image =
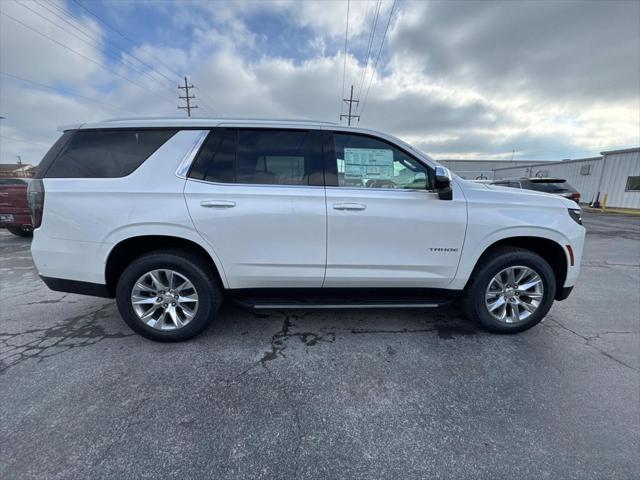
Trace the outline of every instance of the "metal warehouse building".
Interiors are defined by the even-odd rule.
[[[494,179],[494,170],[505,167],[515,167],[523,165],[528,165],[539,162],[535,160],[509,160],[469,160],[447,159],[438,160],[439,163],[453,171],[458,175],[463,178],[471,180],[490,180]]]
[[[602,157],[596,157],[555,162],[530,163],[526,165],[511,166],[494,169],[494,179],[528,177],[556,177],[565,179],[581,193],[581,200],[586,203],[592,203],[597,206],[640,209],[640,147],[627,149],[601,152]]]

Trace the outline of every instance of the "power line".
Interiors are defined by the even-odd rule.
[[[73,0],[73,2],[90,15],[97,19],[100,23],[125,40],[134,47],[138,46],[132,39],[111,25],[90,9],[88,8],[78,0]],[[152,61],[161,65],[169,72],[179,79],[181,79],[183,75],[178,73],[161,60],[147,52],[141,52]],[[150,66],[155,71],[171,82],[172,86],[174,81],[158,70]],[[215,101],[198,89],[201,93],[201,101],[202,97],[208,99],[215,104]],[[215,111],[206,101],[205,103],[211,111]]]
[[[15,2],[47,21],[86,44],[97,49],[97,45],[82,38],[73,32],[56,23],[56,22],[34,10],[25,4],[17,2]],[[124,58],[122,58],[116,53],[106,51],[107,54],[124,65],[132,69],[138,73],[146,76],[154,82],[158,80],[152,76]]]
[[[365,58],[365,67],[362,71],[358,89],[357,92],[357,97],[360,98],[362,93],[362,89],[364,84],[364,80],[369,67],[369,60],[372,48],[378,21],[382,0],[377,0],[375,11],[374,16],[372,27],[369,36],[367,51]]]
[[[198,86],[194,86],[194,90],[197,90],[199,93],[200,97],[200,99],[203,95],[206,99],[207,97],[203,91]],[[216,110],[212,109],[209,104],[205,102],[205,105],[208,111],[215,116],[216,114]]]
[[[36,2],[37,4],[77,30],[85,36],[99,43],[104,42],[105,46],[115,50],[117,56],[121,52],[137,61],[140,64],[148,68],[152,71],[166,79],[169,85],[173,86],[174,80],[170,79],[150,65],[131,53],[127,51],[119,45],[108,38],[101,35],[101,33],[89,28],[86,30],[78,26],[79,19],[71,15],[62,8],[55,4],[51,3],[50,6],[55,8],[59,13],[49,8],[47,4]],[[125,59],[117,57],[118,60],[125,63]],[[139,70],[132,65],[132,67],[141,73],[146,73]],[[151,76],[154,81],[159,80]],[[92,32],[91,36],[87,31]]]
[[[193,89],[194,87],[193,85],[189,85],[186,75],[184,78],[184,86],[178,86],[178,89],[184,90],[186,95],[177,97],[180,99],[184,99],[186,102],[186,106],[179,106],[176,108],[186,110],[188,117],[191,117],[191,109],[196,109],[199,107],[196,105],[191,105],[190,101],[196,97],[193,95],[189,95],[189,89]]]
[[[346,64],[347,60],[348,38],[349,17],[350,1],[348,0],[347,1],[346,25],[345,36],[344,51],[343,58],[344,56],[343,65],[342,90],[341,97],[344,97],[345,91],[345,86]],[[342,118],[343,106],[342,100],[341,103],[340,118]]]
[[[362,105],[362,109],[359,116],[363,115],[372,81],[376,71],[377,66],[384,44],[390,23],[391,23],[392,18],[397,1],[398,0],[394,0],[392,5],[387,23],[385,29],[373,68],[371,76],[367,90]]]
[[[140,113],[129,110],[110,103],[99,100],[74,93],[69,92],[38,82],[31,80],[15,75],[4,72],[0,72],[0,74],[21,81],[32,84],[61,93],[65,95],[72,96],[80,98],[107,106],[113,109],[135,115],[139,115]]]
[[[84,5],[78,0],[73,0],[78,6],[95,18],[102,24],[115,33],[124,39],[132,45],[132,46],[137,47],[137,45],[134,41],[111,25],[105,21],[98,15]],[[146,52],[143,52],[147,57],[160,64],[173,74],[178,78],[182,78],[182,75],[177,73],[170,67],[160,60],[152,56]],[[171,82],[175,81],[166,76],[160,72],[157,72]]]
[[[167,98],[150,91],[142,85],[110,69],[109,69],[100,62],[93,59],[73,49],[49,36],[11,16],[5,12],[0,11],[1,14],[30,30],[40,35],[58,45],[95,64],[114,75],[137,86],[142,89],[158,97],[166,100]],[[174,103],[172,99],[170,103]]]

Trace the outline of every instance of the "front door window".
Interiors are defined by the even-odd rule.
[[[337,166],[337,172],[338,186],[347,187],[403,189],[426,190],[430,189],[430,175],[427,167],[411,156],[389,143],[369,136],[343,133],[335,133],[334,137]]]

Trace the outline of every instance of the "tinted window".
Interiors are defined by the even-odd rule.
[[[528,189],[549,193],[560,193],[575,192],[576,190],[571,187],[567,182],[541,182],[529,181],[528,184]]]
[[[245,130],[239,130],[238,140],[236,177],[238,183],[255,184],[308,185],[310,176],[314,170],[321,162],[321,152],[320,137],[316,132],[306,131]]]
[[[317,175],[322,173],[322,151],[320,132],[312,131],[279,130],[265,129],[218,129],[209,136],[192,167],[189,177],[215,182],[249,184],[290,185],[316,185],[318,181]]]
[[[431,186],[429,169],[419,161],[398,148],[384,141],[369,136],[335,133],[334,136],[338,186],[347,186],[373,188],[413,189],[429,189]]]
[[[192,178],[214,182],[227,183],[231,183],[235,182],[235,161],[237,137],[237,130],[233,129],[228,130],[222,129],[217,129],[209,135],[194,162],[189,175]]]
[[[103,178],[122,177],[128,175],[141,165],[147,158],[176,133],[176,130],[79,130],[74,132],[60,151],[44,175],[49,178]]]
[[[40,162],[36,171],[35,178],[43,178],[49,168],[62,149],[74,133],[73,131],[66,131],[54,144],[48,151]]]

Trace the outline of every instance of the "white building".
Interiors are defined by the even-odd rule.
[[[500,160],[468,160],[445,159],[437,161],[461,177],[470,180],[490,180],[494,179],[494,170],[506,167],[516,167],[520,165],[528,165],[539,162],[535,160],[518,160],[514,161]]]
[[[494,173],[494,179],[529,177],[556,177],[564,179],[580,192],[582,201],[600,206],[640,209],[640,147],[627,149],[601,152],[602,157],[596,157],[556,162],[543,162],[509,167],[495,168]]]

